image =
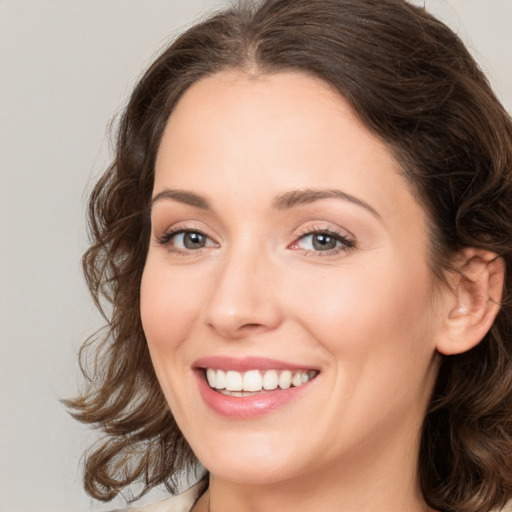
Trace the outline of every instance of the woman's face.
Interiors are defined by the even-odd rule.
[[[168,122],[157,157],[151,218],[152,234],[141,289],[142,320],[156,374],[176,421],[199,459],[216,476],[234,481],[256,483],[278,482],[335,469],[337,475],[355,468],[415,461],[419,432],[436,376],[435,339],[439,328],[438,305],[427,260],[427,222],[424,210],[417,204],[388,149],[358,121],[344,99],[319,80],[293,71],[255,79],[233,71],[206,78],[193,85],[181,99]]]

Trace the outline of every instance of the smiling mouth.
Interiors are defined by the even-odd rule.
[[[241,372],[230,370],[226,371],[221,369],[205,368],[204,371],[206,380],[210,388],[224,395],[240,397],[262,394],[271,391],[279,391],[301,386],[313,379],[320,373],[316,370],[278,370],[274,369],[264,370],[258,370],[258,369]]]

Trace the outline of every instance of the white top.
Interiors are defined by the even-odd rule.
[[[160,502],[132,509],[132,508],[127,509],[123,512],[190,512],[191,509],[197,497],[197,485],[194,485],[184,492],[176,496],[173,496]]]
[[[190,512],[193,505],[197,497],[197,485],[194,485],[181,494],[164,500],[157,503],[133,509],[130,508],[119,512]],[[512,500],[500,511],[503,512],[512,512]]]

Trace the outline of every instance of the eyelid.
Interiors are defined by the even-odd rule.
[[[175,234],[179,232],[197,232],[214,240],[217,238],[210,227],[204,223],[193,219],[188,219],[184,219],[171,222],[152,222],[153,232],[153,237],[156,239],[160,239],[170,234]],[[161,221],[166,220],[162,218]]]
[[[330,234],[334,236],[338,236],[342,238],[351,240],[355,239],[354,235],[346,230],[340,228],[324,225],[314,225],[310,226],[304,227],[296,234],[296,238],[299,239],[311,234],[320,233],[325,233]]]
[[[199,227],[195,223],[179,222],[164,229],[161,234],[155,234],[154,237],[156,242],[160,245],[166,247],[169,252],[182,255],[197,255],[202,253],[206,249],[220,246],[215,237],[209,234],[209,230]],[[186,234],[188,233],[197,233],[205,237],[210,243],[202,247],[194,249],[190,249],[178,247],[172,244],[172,240],[181,234]]]
[[[194,228],[195,229],[187,228],[179,228],[175,229],[174,228],[166,230],[161,236],[155,237],[159,243],[166,243],[172,238],[178,236],[176,235],[191,233],[197,233],[211,240],[212,239],[208,234],[201,230]]]
[[[288,245],[288,249],[302,251],[305,255],[318,257],[325,256],[332,256],[348,252],[356,248],[356,239],[352,234],[345,230],[338,228],[316,225],[317,226],[306,227],[302,228],[300,232],[296,234],[292,243]],[[340,245],[336,248],[324,250],[308,249],[299,247],[298,245],[300,241],[316,234],[324,234],[336,240]]]
[[[317,222],[303,223],[299,230],[296,228],[293,237],[293,241],[286,246],[288,249],[300,251],[302,254],[310,256],[330,256],[348,252],[356,247],[356,238],[347,230],[336,226],[321,224]],[[199,255],[205,250],[221,246],[217,237],[211,233],[211,229],[206,229],[198,223],[194,221],[181,221],[170,225],[161,230],[156,230],[154,237],[156,243],[167,248],[168,252],[187,255]],[[333,239],[337,242],[335,247],[327,249],[300,247],[301,241],[316,234],[323,234]],[[172,243],[173,238],[185,233],[197,233],[205,237],[206,241],[205,245],[195,248],[181,247]]]

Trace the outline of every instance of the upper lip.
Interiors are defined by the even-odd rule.
[[[214,356],[208,356],[197,359],[192,365],[196,368],[207,368],[229,370],[241,372],[258,369],[259,370],[268,370],[272,369],[279,370],[315,370],[317,369],[308,365],[287,362],[280,360],[262,357],[246,357],[236,358],[229,356],[218,355]]]

